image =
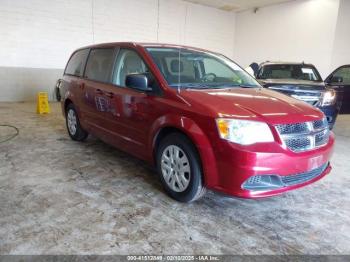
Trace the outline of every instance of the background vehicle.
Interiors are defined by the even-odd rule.
[[[73,140],[82,141],[91,133],[108,143],[155,165],[166,192],[176,200],[184,202],[194,201],[203,195],[206,188],[245,198],[255,198],[271,196],[315,182],[330,172],[331,168],[329,162],[333,149],[334,137],[322,112],[296,99],[262,88],[256,80],[235,63],[222,55],[199,49],[173,45],[126,43],[109,43],[82,48],[74,52],[67,65],[60,86],[62,97],[62,109],[65,116],[68,133]]]
[[[350,114],[350,65],[345,65],[338,68],[327,77],[325,81],[327,84],[336,90],[340,97],[342,97],[342,105],[340,111],[340,113],[345,114]]]
[[[341,94],[337,94],[333,89],[325,84],[316,68],[311,64],[298,63],[276,62],[264,62],[259,65],[259,68],[256,72],[256,78],[260,83],[260,84],[266,88],[272,89],[285,94],[301,100],[320,109],[326,115],[330,128],[332,129],[338,115],[341,104]]]

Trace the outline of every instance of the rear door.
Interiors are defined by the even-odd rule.
[[[325,81],[327,84],[337,90],[338,94],[342,100],[342,104],[340,112],[341,113],[349,114],[350,112],[350,65],[345,65],[336,69]]]
[[[95,48],[91,49],[87,62],[84,75],[83,96],[83,106],[88,124],[99,137],[103,139],[108,137],[108,132],[111,128],[110,123],[105,121],[106,117],[105,116],[110,113],[115,114],[115,109],[113,97],[110,91],[111,87],[111,77],[117,49],[113,47],[106,48]]]

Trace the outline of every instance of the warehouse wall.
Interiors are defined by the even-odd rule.
[[[329,74],[332,67],[332,56],[337,57],[340,53],[333,53],[333,47],[336,30],[339,6],[339,0],[300,0],[278,5],[262,8],[255,13],[251,10],[237,14],[236,18],[235,51],[235,59],[244,66],[248,66],[252,62],[260,62],[268,60],[293,61],[303,61],[315,64],[324,78]],[[343,16],[345,17],[350,11],[344,11]],[[343,0],[343,2],[350,2],[349,0]],[[347,23],[347,31],[349,28],[349,23]]]
[[[339,13],[338,17],[336,30],[332,56],[331,71],[332,71],[342,65],[346,64],[350,64],[350,15],[349,17],[350,11],[350,0],[341,0],[339,8]]]
[[[55,81],[60,77],[67,60],[72,51],[81,46],[102,42],[113,41],[134,41],[178,43],[206,48],[221,52],[231,57],[233,56],[235,14],[197,5],[191,4],[178,0],[89,0],[49,0],[0,0],[0,33],[1,37],[0,46],[0,101],[15,101],[34,100],[37,91],[48,91],[52,99]]]
[[[177,0],[53,0],[49,2],[45,0],[0,0],[0,101],[15,101],[34,100],[37,91],[48,91],[52,99],[55,81],[61,76],[66,62],[72,51],[81,46],[108,41],[136,41],[176,43],[201,47],[224,53],[245,67],[254,61],[277,60],[302,61],[314,63],[319,69],[323,77],[327,76],[335,67],[350,62],[350,50],[348,46],[350,39],[349,29],[350,23],[350,0],[298,0],[278,5],[262,8],[255,13],[251,10],[235,14]]]

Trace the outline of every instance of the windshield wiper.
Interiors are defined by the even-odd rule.
[[[240,84],[242,85],[238,85],[238,87],[245,88],[257,88],[260,86],[250,85],[244,85]]]
[[[209,84],[203,83],[184,83],[180,84],[173,84],[169,86],[174,87],[178,88],[178,87],[186,89],[191,88],[198,88],[202,89],[206,88],[210,88],[211,87],[207,85]]]
[[[232,84],[226,83],[228,84],[219,84],[215,87],[213,88],[219,88],[217,89],[226,88],[252,88],[259,87],[254,85],[240,84]]]
[[[186,89],[215,89],[234,88],[240,88],[238,87],[247,88],[252,88],[257,87],[259,86],[251,85],[236,84],[226,83],[202,83],[185,83],[181,84],[173,84],[169,86],[174,87],[178,88],[178,87]]]

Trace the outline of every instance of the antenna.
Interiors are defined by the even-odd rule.
[[[181,55],[181,48],[179,48],[178,57],[178,81],[177,88],[177,92],[180,93],[180,86],[181,74],[181,70],[180,72],[181,66],[179,65],[181,65],[180,61]]]

